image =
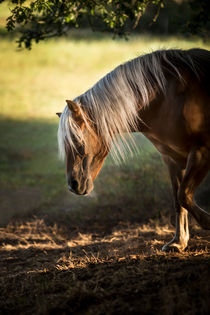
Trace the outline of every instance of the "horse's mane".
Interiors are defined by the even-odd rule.
[[[132,142],[126,140],[124,134],[137,130],[138,114],[139,109],[148,105],[151,98],[156,92],[166,94],[168,76],[172,76],[181,82],[184,80],[182,76],[183,70],[189,70],[195,77],[199,78],[199,54],[204,63],[209,57],[209,52],[204,50],[199,49],[183,50],[174,49],[172,50],[160,50],[139,57],[120,65],[97,82],[94,86],[74,100],[80,107],[86,122],[87,127],[94,123],[97,134],[105,146],[109,149],[119,136],[123,140],[124,146],[117,144],[112,152],[115,158],[124,157],[126,147],[130,150],[132,146]],[[68,106],[66,106],[61,116],[58,132],[58,139],[60,155],[64,158],[65,154],[66,146],[73,148],[75,138],[81,142],[84,140],[79,127],[74,120]],[[207,52],[206,57],[204,52]]]

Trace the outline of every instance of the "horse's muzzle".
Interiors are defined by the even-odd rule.
[[[81,183],[74,178],[71,178],[68,182],[68,187],[69,191],[78,195],[85,195],[89,194],[92,190],[93,189],[93,185],[91,181],[88,178],[86,181],[82,181],[82,183]]]

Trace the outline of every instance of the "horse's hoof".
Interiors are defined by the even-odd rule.
[[[174,244],[166,244],[162,247],[162,251],[165,252],[180,252],[180,249]]]

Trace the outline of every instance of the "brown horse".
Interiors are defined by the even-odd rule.
[[[202,228],[210,229],[210,215],[198,206],[194,200],[195,191],[207,174],[210,166],[210,52],[202,49],[192,49],[188,50],[161,50],[139,57],[119,66],[99,81],[89,90],[72,101],[68,101],[63,113],[58,114],[60,118],[58,133],[59,148],[61,156],[66,156],[68,186],[70,191],[80,195],[88,194],[93,188],[93,183],[114,141],[115,145],[113,152],[115,158],[124,157],[125,148],[132,149],[132,132],[141,132],[153,143],[162,156],[168,168],[173,189],[174,204],[176,212],[176,233],[173,239],[167,244],[163,246],[163,251],[176,250],[183,250],[187,247],[189,238],[188,219],[188,211],[195,218]],[[123,139],[124,147],[120,146],[117,137]],[[125,133],[129,133],[131,141],[124,137]]]

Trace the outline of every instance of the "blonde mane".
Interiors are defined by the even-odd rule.
[[[197,76],[196,64],[191,56],[190,51],[174,50],[160,50],[138,57],[119,66],[105,76],[90,89],[73,100],[79,105],[87,128],[91,128],[90,121],[94,123],[98,135],[106,148],[112,149],[112,153],[115,160],[124,159],[126,151],[132,151],[135,146],[131,132],[136,131],[139,119],[138,111],[149,104],[151,97],[157,93],[161,93],[165,94],[167,86],[167,75],[175,76],[182,83],[182,69],[187,69]],[[85,145],[82,131],[73,118],[68,106],[66,106],[61,116],[58,131],[58,143],[60,156],[64,158],[67,147],[71,148],[75,148],[74,138]],[[122,140],[119,144],[118,138]],[[129,137],[124,136],[128,133]]]

